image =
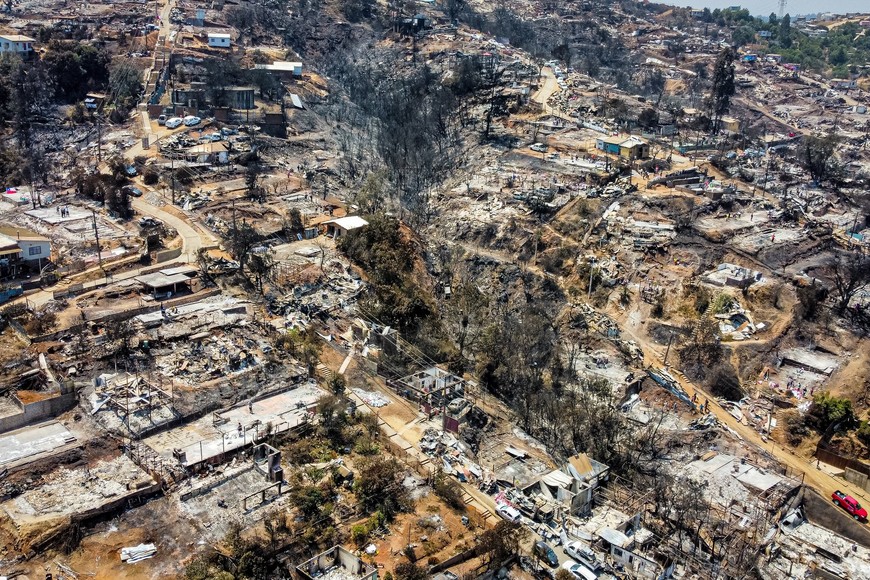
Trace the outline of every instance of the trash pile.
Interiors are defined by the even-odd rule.
[[[133,547],[125,547],[121,549],[120,559],[128,564],[132,564],[153,557],[157,551],[155,544],[141,544]]]
[[[442,462],[441,466],[445,474],[454,476],[460,481],[465,482],[483,479],[483,471],[479,465],[471,460],[466,454],[469,447],[449,432],[442,432],[433,428],[428,428],[423,434],[420,444],[421,450],[428,455],[441,458]]]
[[[389,400],[379,393],[367,391],[360,388],[353,388],[352,391],[370,407],[379,408],[389,405]]]

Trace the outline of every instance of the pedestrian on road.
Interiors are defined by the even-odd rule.
[[[705,413],[709,413],[709,402],[707,398],[705,398],[704,407],[704,411]]]

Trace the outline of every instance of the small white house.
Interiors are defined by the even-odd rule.
[[[18,246],[20,252],[19,259],[23,261],[37,261],[51,258],[51,245],[49,239],[34,232],[13,226],[0,227],[0,246],[5,246],[14,243]]]
[[[33,52],[34,48],[33,46],[36,40],[26,36],[14,34],[7,35],[0,35],[0,53],[28,53]]]
[[[303,63],[299,62],[281,61],[275,61],[271,64],[255,64],[255,69],[259,70],[263,70],[271,73],[288,77],[298,77],[302,75]]]
[[[208,47],[229,48],[231,45],[231,35],[224,33],[208,33]]]

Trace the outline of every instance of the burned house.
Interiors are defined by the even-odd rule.
[[[387,384],[406,398],[420,402],[424,409],[428,413],[435,409],[445,406],[455,399],[460,398],[464,395],[466,384],[465,380],[437,367],[432,367],[396,380],[389,380]]]
[[[590,514],[594,501],[595,491],[609,478],[609,467],[589,457],[584,452],[571,457],[561,468],[543,475],[535,482],[522,490],[524,494],[531,497],[539,506],[549,513],[556,507],[567,510],[570,515],[581,516]]]
[[[336,546],[295,567],[298,577],[304,580],[376,580],[378,576],[377,568],[365,562],[341,546]]]

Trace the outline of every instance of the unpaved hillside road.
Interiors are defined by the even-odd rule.
[[[216,245],[217,241],[213,236],[196,228],[189,219],[181,212],[171,212],[146,202],[139,198],[134,198],[132,202],[133,207],[139,214],[151,216],[165,223],[177,231],[182,240],[182,253],[179,259],[189,263],[197,261],[197,253],[203,247]]]
[[[541,78],[543,82],[531,97],[531,100],[542,105],[543,110],[547,110],[547,103],[551,95],[561,90],[559,86],[552,70],[549,66],[541,68]]]
[[[720,406],[713,396],[690,381],[679,371],[672,368],[670,372],[690,397],[697,392],[699,403],[708,399],[711,411],[721,423],[734,431],[745,441],[772,455],[793,472],[803,477],[803,482],[820,493],[823,497],[829,499],[832,492],[837,489],[855,497],[864,499],[865,503],[869,503],[866,492],[843,479],[835,477],[817,468],[815,463],[796,455],[792,450],[784,448],[771,439],[763,440],[760,434],[751,427],[740,423],[725,409]],[[660,368],[664,367],[660,355],[649,342],[643,341],[636,336],[622,328],[644,350],[645,364]]]

